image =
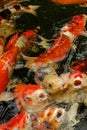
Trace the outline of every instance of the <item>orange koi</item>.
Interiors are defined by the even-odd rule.
[[[3,77],[1,78],[0,79],[0,93],[4,91],[7,85],[12,74],[13,69],[15,64],[17,60],[17,57],[22,49],[27,46],[27,38],[29,38],[33,35],[31,35],[31,30],[30,33],[28,30],[27,35],[26,33],[25,33],[24,32],[22,36],[18,38],[18,37],[17,35],[12,37],[14,38],[10,40],[7,45],[5,49],[7,51],[1,56],[0,61],[0,77]],[[26,34],[26,36],[25,38],[25,34]],[[29,32],[29,35],[28,34]]]
[[[17,33],[10,38],[6,46],[5,46],[5,51],[7,51],[7,50],[11,49],[12,46],[15,45],[15,46],[20,46],[23,45],[23,43],[25,44],[26,43],[26,46],[28,46],[28,48],[31,42],[33,42],[33,40],[35,39],[36,36],[36,32],[32,30],[28,30],[22,33],[19,37],[17,32]],[[28,40],[29,40],[29,43]],[[27,45],[27,44],[29,44]],[[29,39],[30,39],[30,40]],[[18,45],[19,44],[19,45]]]
[[[86,19],[86,15],[82,14],[81,15],[77,15],[72,17],[71,21],[70,21],[67,23],[66,24],[61,30],[59,36],[57,36],[52,46],[46,51],[38,57],[35,58],[34,56],[34,58],[30,57],[26,57],[25,55],[24,59],[28,61],[25,66],[25,67],[30,68],[35,68],[47,65],[48,64],[55,62],[58,62],[62,60],[66,57],[69,52],[71,48],[72,42],[82,34],[83,34],[83,33],[85,29]],[[32,58],[32,62],[30,65],[30,61]]]
[[[87,2],[87,0],[51,0],[52,2],[62,4],[79,4]]]
[[[9,81],[9,79],[11,75],[12,72],[10,71],[12,71],[15,64],[18,53],[18,47],[15,47],[15,45],[12,49],[3,54],[1,58],[0,59],[0,78],[1,76],[0,81],[0,93],[2,93],[5,89]]]
[[[20,84],[16,86],[14,90],[14,96],[16,100],[17,104],[17,105],[21,111],[26,110],[27,111],[28,110],[29,112],[29,108],[32,108],[32,111],[34,109],[35,110],[37,106],[38,108],[39,104],[41,106],[37,109],[39,110],[41,107],[42,106],[43,108],[45,104],[46,106],[47,98],[47,94],[44,89],[37,85],[31,84],[26,84],[28,85],[24,84]]]
[[[18,33],[17,33],[11,37],[8,42],[6,46],[5,47],[5,51],[8,51],[11,47],[15,45],[18,39]]]
[[[15,129],[21,130],[25,128],[26,128],[27,120],[27,115],[25,113],[21,113],[19,114],[18,114],[13,117],[7,122],[3,124],[0,125],[0,130],[17,130]]]
[[[69,118],[65,116],[67,116],[67,111],[66,113],[65,109],[56,107],[51,107],[47,108],[44,112],[40,113],[37,119],[37,124],[35,125],[34,123],[35,129],[40,130],[41,129],[42,130],[46,130],[44,129],[49,130],[51,130],[49,129],[54,130],[59,129],[60,125],[65,123],[65,121],[66,123],[68,119],[66,118]],[[41,127],[42,126],[44,127]]]

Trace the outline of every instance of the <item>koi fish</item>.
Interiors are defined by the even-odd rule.
[[[26,44],[26,47],[30,47],[29,46],[33,41],[33,44],[36,36],[36,32],[32,30],[28,30],[24,32],[19,36],[18,33],[17,33],[10,38],[6,46],[5,47],[5,51],[10,50],[8,49],[12,49],[10,48],[15,45],[16,46],[20,46],[18,47],[22,46],[25,46]],[[24,44],[25,45],[23,45],[23,44]],[[22,48],[23,48],[24,47],[22,47]]]
[[[63,79],[61,78],[59,77],[61,76],[58,76],[54,68],[55,67],[49,66],[45,66],[47,67],[43,67],[35,71],[35,79],[36,83],[44,88],[47,93],[52,94],[56,94],[58,91],[64,84],[65,83]]]
[[[80,71],[73,70],[73,72],[69,72],[62,74],[59,76],[55,71],[55,69],[49,66],[47,67],[43,67],[39,69],[36,71],[35,72],[35,80],[37,84],[43,87],[48,94],[48,98],[49,102],[51,102],[56,101],[60,103],[60,102],[64,102],[68,103],[73,102],[76,100],[77,101],[82,102],[86,96],[86,90],[87,84],[86,86],[87,79],[87,75],[84,73]],[[81,90],[83,94],[84,92],[84,96],[82,93],[81,97],[81,101],[79,98],[79,93]],[[71,96],[71,97],[68,96],[72,95]]]
[[[34,111],[38,111],[46,106],[48,101],[47,100],[47,96],[48,98],[47,94],[44,89],[37,85],[31,84],[26,84],[28,85],[24,84],[20,84],[16,86],[14,90],[14,96],[18,107],[20,111],[27,111],[31,112]]]
[[[54,62],[58,62],[63,60],[68,54],[71,48],[72,44],[76,38],[77,39],[82,33],[83,35],[83,33],[85,29],[86,19],[86,15],[82,14],[81,15],[77,15],[72,17],[71,21],[70,21],[67,23],[66,24],[61,30],[59,36],[56,37],[53,44],[49,49],[39,56],[35,58],[36,57],[32,58],[34,57],[23,57],[27,62],[26,61],[25,67],[30,68],[36,68],[40,67],[45,66],[48,64],[50,64]],[[32,59],[32,64],[30,60]]]
[[[16,129],[20,130],[24,130],[26,128],[28,119],[27,114],[23,113],[19,113],[21,114],[18,114],[13,117],[7,122],[3,124],[0,124],[0,130],[16,130]]]
[[[0,81],[0,94],[4,91],[9,81],[11,73],[12,73],[13,68],[15,64],[18,53],[18,47],[16,47],[14,46],[13,48],[2,55],[0,59],[0,78],[1,76]]]
[[[57,130],[58,129],[59,130],[60,126],[66,123],[67,123],[68,118],[67,113],[65,110],[66,109],[56,107],[54,106],[47,108],[43,111],[45,112],[41,112],[38,116],[35,122],[33,122],[33,126],[35,130],[37,129],[38,130]]]
[[[58,102],[58,103],[62,102],[69,103],[80,102],[80,103],[84,101],[85,98],[87,98],[87,76],[86,74],[79,71],[75,71],[66,73],[60,75],[60,79],[61,78],[63,82],[63,86],[62,84],[61,87],[57,90],[57,94],[55,95],[51,95],[50,98],[51,101],[54,100]]]
[[[7,51],[0,57],[0,77],[3,77],[1,78],[0,79],[0,93],[2,93],[5,89],[7,85],[12,74],[13,69],[17,60],[17,57],[24,47],[26,47],[27,40],[26,39],[31,37],[31,30],[30,32],[28,31],[24,33],[23,34],[20,38],[19,37],[17,41],[17,36],[15,41],[15,36],[13,40],[12,38],[11,41],[10,40],[6,47]],[[29,32],[29,36],[28,34]],[[14,46],[13,44],[14,42]]]
[[[52,2],[60,4],[79,4],[87,2],[87,0],[51,0]]]

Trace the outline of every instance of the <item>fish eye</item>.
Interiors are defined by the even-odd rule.
[[[27,103],[31,103],[32,102],[32,98],[31,97],[27,95],[26,97],[25,95],[24,101]]]
[[[24,99],[26,100],[30,100],[31,102],[31,97],[27,95]]]
[[[25,98],[26,99],[31,99],[31,97],[27,95]]]

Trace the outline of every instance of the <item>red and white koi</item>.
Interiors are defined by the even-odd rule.
[[[47,105],[48,101],[47,97],[48,98],[47,94],[44,89],[37,85],[31,84],[26,84],[28,85],[24,84],[20,84],[16,86],[14,90],[14,96],[18,107],[20,111],[24,111],[29,112],[39,111]]]
[[[8,43],[5,49],[6,49],[6,51],[0,58],[0,77],[3,77],[1,78],[0,79],[0,93],[2,93],[5,89],[7,85],[12,74],[13,69],[15,64],[17,60],[17,56],[19,55],[20,51],[22,51],[23,48],[27,46],[28,38],[32,37],[31,32],[34,32],[30,30],[31,31],[27,31],[20,36],[19,38],[15,36],[12,37],[15,39],[11,39]],[[35,32],[33,33],[34,35],[35,37]]]
[[[10,38],[6,46],[5,47],[5,51],[9,50],[9,48],[10,50],[13,45],[14,47],[14,45],[19,47],[20,49],[22,46],[22,50],[23,48],[26,44],[26,48],[28,46],[29,48],[29,46],[33,41],[33,44],[36,36],[36,32],[32,30],[28,30],[24,32],[19,36],[18,33],[17,33]]]
[[[31,58],[31,57],[24,57],[24,59],[28,61],[25,66],[25,67],[30,68],[35,68],[47,65],[48,64],[50,64],[54,62],[58,62],[64,59],[67,55],[71,48],[72,44],[73,41],[74,43],[74,40],[78,38],[85,30],[85,28],[86,20],[87,16],[83,14],[79,15],[77,15],[72,17],[71,21],[70,21],[67,23],[66,24],[61,30],[59,36],[57,36],[52,46],[45,52],[39,56],[40,57],[34,58],[32,57],[32,61],[31,65],[30,62],[29,62]]]
[[[7,122],[3,124],[0,124],[0,130],[23,130],[27,128],[28,126],[27,127],[28,123],[27,125],[29,118],[28,120],[28,115],[25,113],[21,113],[19,114],[18,114],[13,117]]]

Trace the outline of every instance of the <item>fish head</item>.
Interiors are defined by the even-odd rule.
[[[29,85],[21,84],[17,86],[16,87],[14,90],[14,95],[17,103],[20,108],[21,110],[21,108],[25,109],[26,108],[33,107],[37,106],[41,104],[45,104],[43,103],[47,101],[47,95],[45,91],[46,90],[43,90],[40,86],[36,85],[28,84]]]
[[[43,81],[43,86],[45,89],[49,94],[53,94],[57,93],[61,90],[62,90],[65,83],[65,82],[62,78],[57,75],[50,74],[46,76]]]
[[[70,73],[68,82],[65,84],[70,84],[68,85],[72,87],[72,89],[77,89],[75,90],[82,89],[87,86],[86,84],[87,80],[87,75],[86,74],[79,71],[72,71],[74,72]]]
[[[67,119],[66,118],[67,113],[66,113],[65,109],[56,107],[51,107],[47,109],[39,115],[39,122],[42,123],[48,124],[54,127],[54,128],[58,128],[59,126],[65,122],[66,122]]]

